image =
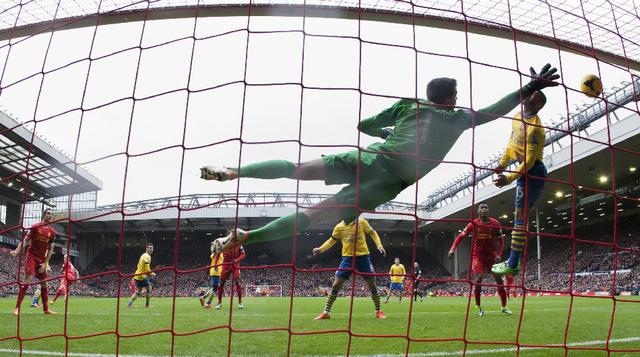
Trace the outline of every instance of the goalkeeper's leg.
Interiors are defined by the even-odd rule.
[[[342,220],[351,221],[356,218],[356,211],[355,207],[348,207],[340,209],[335,208],[340,205],[334,195],[320,203],[315,205],[311,208],[298,213],[279,218],[258,229],[247,231],[239,229],[233,230],[225,237],[220,238],[212,245],[214,254],[229,250],[235,245],[243,244],[248,241],[248,243],[259,243],[272,241],[286,238],[292,236],[296,227],[298,232],[304,232],[312,224],[329,221],[333,222]]]
[[[201,178],[208,180],[226,181],[242,177],[268,179],[288,178],[302,180],[325,180],[326,176],[326,168],[323,159],[314,160],[298,164],[284,160],[272,160],[246,165],[239,168],[235,168],[207,166],[201,168]]]

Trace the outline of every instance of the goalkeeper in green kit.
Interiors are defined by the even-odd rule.
[[[380,205],[392,200],[403,190],[416,182],[436,167],[443,159],[463,132],[475,126],[484,124],[505,115],[519,105],[522,99],[543,88],[559,85],[554,81],[560,77],[550,64],[546,64],[538,74],[531,68],[531,82],[509,94],[493,105],[475,112],[465,109],[455,110],[457,95],[457,81],[450,78],[436,78],[427,84],[427,99],[402,99],[384,111],[359,123],[358,130],[368,135],[385,139],[362,149],[328,156],[298,164],[283,160],[266,161],[235,168],[207,166],[201,168],[201,178],[207,180],[226,181],[242,177],[267,179],[288,178],[300,180],[324,180],[327,185],[338,184],[349,184],[333,196],[313,206],[295,214],[279,218],[258,229],[247,231],[238,228],[230,230],[229,234],[213,242],[212,247],[214,254],[231,249],[233,245],[271,241],[293,236],[295,227],[302,233],[312,224],[326,221],[333,222],[343,220],[347,223],[354,221],[361,211],[373,211]]]

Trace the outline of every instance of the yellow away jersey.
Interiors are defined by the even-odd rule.
[[[354,239],[356,235],[356,222],[345,224],[343,220],[334,227],[332,235],[319,249],[323,253],[334,245],[339,240],[342,244],[342,256],[353,256],[354,252]],[[369,224],[365,219],[359,217],[358,224],[357,240],[355,244],[355,256],[369,255],[369,250],[366,241],[366,234],[368,234],[374,242],[377,248],[381,248],[382,246],[380,239],[377,233]]]
[[[211,267],[209,272],[210,276],[220,276],[221,274],[222,265],[223,261],[223,254],[218,254],[217,256],[212,254],[211,257]]]
[[[147,278],[147,273],[151,272],[150,265],[151,261],[151,257],[148,253],[144,253],[140,256],[135,273],[134,279],[141,281]]]
[[[393,264],[390,269],[389,274],[391,277],[391,282],[394,283],[402,283],[404,279],[404,275],[407,273],[403,264],[399,264],[397,265]]]
[[[543,151],[545,144],[545,133],[539,116],[535,115],[531,117],[522,119],[521,113],[516,113],[512,122],[512,130],[510,139],[506,149],[499,163],[500,167],[506,167],[511,160],[517,160],[520,164],[514,171],[506,176],[509,183],[511,183],[534,166],[535,162],[543,160]],[[525,153],[525,145],[526,147],[526,156]]]

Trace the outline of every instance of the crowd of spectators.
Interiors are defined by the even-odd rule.
[[[555,292],[626,291],[640,290],[640,236],[632,229],[640,223],[635,216],[631,221],[617,226],[627,228],[619,230],[615,246],[629,250],[615,249],[611,228],[606,225],[577,229],[574,234],[576,241],[570,238],[543,237],[539,279],[536,249],[528,249],[525,275],[525,288],[532,291]],[[267,244],[247,246],[247,257],[241,264],[242,268],[241,279],[243,285],[282,285],[282,294],[286,296],[292,293],[296,296],[317,296],[330,288],[340,257],[339,248],[319,257],[310,254],[311,247],[303,246],[295,256],[295,269],[289,249],[277,249]],[[173,254],[173,244],[168,244],[168,251],[157,249],[152,261],[154,270],[158,271],[153,294],[159,296],[193,296],[196,289],[207,285],[209,259],[199,244],[182,244],[177,254]],[[117,247],[105,249],[80,271],[82,279],[71,287],[71,294],[101,296],[127,296],[131,294],[129,283],[139,256],[143,250],[143,246],[124,246],[119,256]],[[418,257],[423,273],[423,279],[435,279],[421,283],[420,289],[432,291],[437,295],[467,295],[471,286],[469,282],[442,282],[437,280],[452,279],[452,275],[440,264],[425,253]],[[411,249],[389,247],[386,259],[376,252],[372,254],[375,271],[382,275],[377,277],[378,286],[386,286],[389,280],[386,274],[394,257],[398,255],[411,274]],[[0,248],[0,293],[4,294],[17,292],[16,282],[18,259],[10,255],[8,248]],[[354,294],[358,296],[369,294],[362,276],[356,276]],[[52,262],[52,276],[59,276],[61,257],[56,257]],[[350,295],[352,290],[351,279],[342,289],[341,294]],[[487,286],[482,290],[487,293],[495,293],[495,287]],[[58,284],[54,279],[48,286],[53,293]],[[484,280],[484,284],[495,284],[491,277]],[[467,279],[467,273],[463,272],[458,276],[462,280]],[[521,277],[517,277],[515,285],[522,286]],[[616,273],[615,286],[612,272],[615,268]],[[284,266],[273,267],[276,263]]]

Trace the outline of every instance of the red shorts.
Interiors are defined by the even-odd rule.
[[[485,257],[472,257],[472,265],[471,270],[472,274],[477,275],[488,273],[490,273],[492,267],[495,263],[494,259],[490,259]]]
[[[514,276],[509,274],[508,274],[506,275],[505,276],[505,281],[506,285],[514,285]]]
[[[228,280],[230,277],[233,270],[233,276],[235,279],[239,279],[240,277],[240,271],[239,269],[231,270],[230,269],[228,270],[223,267],[222,271],[221,272],[221,280]]]
[[[76,281],[75,277],[72,279],[66,279],[61,280],[60,286],[59,290],[66,292],[71,285]]]
[[[46,269],[44,273],[39,272],[40,265],[44,263],[44,260],[40,261],[28,254],[27,253],[25,261],[25,275],[30,276],[35,276],[39,280],[45,280],[47,277]]]

